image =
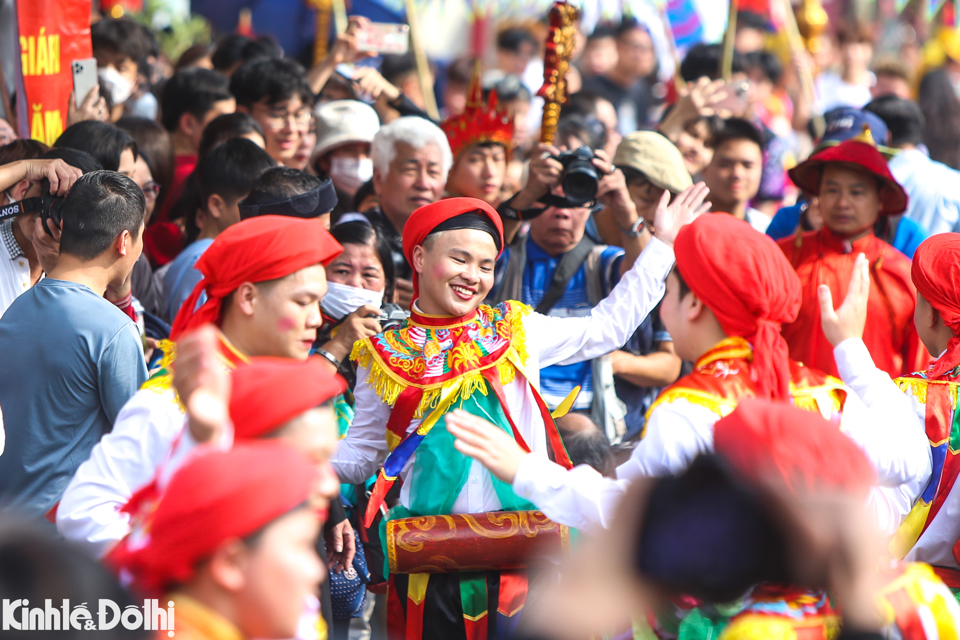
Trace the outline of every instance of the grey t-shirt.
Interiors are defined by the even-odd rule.
[[[104,433],[109,432],[120,409],[146,379],[147,373],[138,329],[129,317],[88,287],[72,282],[47,278],[16,299],[0,319],[0,399],[6,431],[6,448],[0,458],[0,503],[30,515],[42,515],[55,505],[75,472]]]

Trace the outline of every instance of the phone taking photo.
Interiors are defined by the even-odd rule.
[[[381,23],[371,22],[356,33],[356,47],[359,52],[373,52],[378,54],[403,55],[409,51],[409,26],[405,24]]]
[[[75,107],[79,109],[89,93],[98,82],[98,66],[95,58],[76,59],[71,63],[73,83]]]

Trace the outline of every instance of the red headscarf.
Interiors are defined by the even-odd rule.
[[[753,345],[754,355],[751,375],[760,397],[789,400],[790,373],[787,346],[780,333],[781,325],[795,320],[800,308],[802,294],[799,277],[775,242],[746,223],[727,214],[704,215],[680,230],[675,243],[677,269],[690,290],[714,313],[726,335],[743,337]]]
[[[208,323],[218,323],[220,316],[222,299],[245,282],[257,283],[284,277],[309,266],[328,262],[341,253],[343,249],[324,227],[320,220],[268,215],[245,220],[231,226],[220,234],[194,265],[204,276],[181,307],[173,324],[170,339],[175,340],[186,331]],[[194,312],[200,294],[205,291],[208,300]]]
[[[419,208],[415,210],[406,223],[403,230],[403,253],[408,263],[413,264],[413,251],[416,246],[421,245],[427,236],[438,226],[445,221],[462,214],[477,211],[483,213],[491,220],[499,235],[500,255],[504,242],[502,222],[499,215],[493,207],[484,201],[474,198],[456,197],[441,200]],[[418,275],[414,270],[413,275],[413,301],[419,297]]]
[[[306,501],[311,495],[316,477],[316,468],[306,456],[279,440],[237,443],[231,450],[201,449],[175,473],[152,513],[143,514],[140,524],[111,552],[110,562],[133,575],[139,587],[147,593],[161,592],[172,584],[189,581],[193,576],[196,563],[208,556],[227,540],[252,534]]]
[[[911,271],[911,278],[919,293],[940,315],[945,325],[953,331],[954,335],[949,341],[946,352],[931,364],[927,371],[930,377],[941,376],[960,364],[960,234],[952,233],[941,233],[930,237],[920,244],[914,255]]]
[[[726,458],[743,477],[752,483],[781,482],[793,493],[810,494],[824,489],[866,494],[868,488],[876,482],[875,470],[861,449],[833,424],[815,413],[784,404],[755,399],[744,399],[732,413],[716,422],[714,426],[714,445],[716,453]]]
[[[250,360],[249,364],[238,367],[231,375],[232,389],[229,409],[237,440],[258,438],[268,434],[297,416],[329,400],[346,389],[346,383],[341,376],[329,372],[327,362],[315,356],[303,362],[287,358],[257,357]]]

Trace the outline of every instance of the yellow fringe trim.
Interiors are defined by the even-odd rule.
[[[140,388],[150,390],[160,394],[164,393],[173,388],[173,374],[169,371],[176,355],[176,347],[175,343],[169,340],[160,340],[156,347],[161,350],[163,354],[159,364],[155,370],[155,374],[149,378],[142,384]],[[176,401],[183,411],[185,408],[179,399],[179,395],[174,392]],[[160,375],[159,372],[167,369],[168,373]]]
[[[360,366],[370,368],[370,373],[367,382],[386,405],[394,405],[402,391],[410,386],[423,389],[423,395],[414,417],[421,418],[430,410],[435,409],[444,391],[456,385],[460,387],[457,399],[462,401],[467,399],[476,392],[487,394],[486,380],[481,371],[496,365],[501,384],[505,386],[515,380],[517,370],[511,358],[525,364],[528,358],[525,331],[521,319],[531,311],[527,305],[511,302],[508,315],[501,321],[510,323],[511,347],[494,363],[468,372],[440,383],[421,385],[405,380],[395,373],[374,349],[369,338],[355,342],[349,358]],[[481,312],[493,312],[490,308],[481,306]]]
[[[901,377],[894,380],[903,392],[914,396],[922,404],[926,404],[927,398],[927,388],[928,380],[919,378],[905,378]]]

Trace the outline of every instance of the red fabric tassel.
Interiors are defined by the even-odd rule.
[[[501,571],[497,612],[507,617],[512,617],[519,613],[524,606],[528,591],[528,577],[526,571]]]

